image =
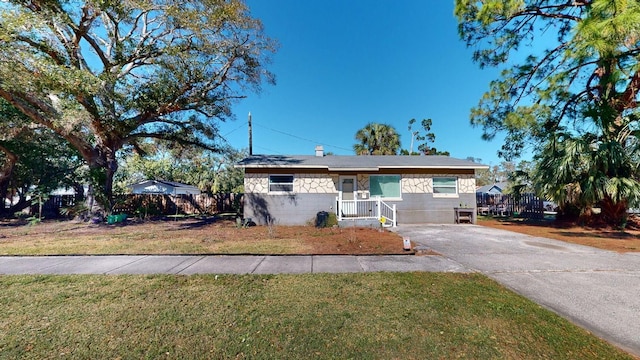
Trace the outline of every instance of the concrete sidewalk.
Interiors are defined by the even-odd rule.
[[[180,274],[184,275],[197,274],[241,274],[324,273],[381,272],[379,271],[396,272],[421,271],[430,272],[466,272],[466,269],[454,261],[438,256],[418,256],[396,255],[372,256],[334,256],[324,255],[302,256],[244,256],[240,255],[224,256],[179,256],[133,255],[126,256],[0,256],[0,274]]]

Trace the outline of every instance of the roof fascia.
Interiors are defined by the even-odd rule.
[[[417,166],[407,165],[397,166],[379,166],[380,169],[438,169],[453,169],[460,170],[483,169],[489,169],[489,166],[484,165],[472,166],[441,165],[429,166]]]

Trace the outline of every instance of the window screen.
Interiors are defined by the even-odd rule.
[[[433,177],[433,190],[434,194],[457,194],[457,178],[453,177]]]
[[[269,192],[293,192],[293,179],[294,179],[293,175],[269,175]]]

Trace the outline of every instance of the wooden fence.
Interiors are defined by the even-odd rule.
[[[525,193],[518,196],[510,194],[486,194],[476,193],[477,203],[477,207],[478,213],[482,215],[505,216],[511,216],[527,218],[540,219],[544,219],[544,201],[533,193]]]
[[[31,201],[31,206],[29,209],[29,213],[32,215],[37,215],[41,213],[46,218],[55,218],[60,216],[60,209],[73,206],[75,205],[75,195],[54,195],[49,197],[45,201],[40,201],[39,198],[33,198]]]
[[[231,212],[238,212],[242,211],[243,194],[234,194],[216,194],[210,195],[206,194],[192,195],[161,195],[157,194],[121,195],[116,197],[116,204],[113,209],[113,213],[126,213],[130,215],[143,215],[141,216],[156,215],[191,214],[213,214]]]
[[[243,201],[243,194],[224,194],[174,195],[146,194],[136,194],[116,195],[112,213],[125,213],[131,216],[150,216],[184,214],[214,214],[232,212],[238,213],[242,211]],[[60,216],[60,209],[75,205],[75,199],[73,195],[55,195],[49,197],[42,205],[42,212],[45,217],[50,218]],[[30,212],[36,215],[39,211],[39,202],[33,201]]]

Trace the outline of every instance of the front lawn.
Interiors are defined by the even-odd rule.
[[[356,254],[404,254],[403,242],[400,236],[392,232],[375,228],[316,228],[312,226],[273,226],[237,227],[234,222],[212,218],[200,219],[189,219],[139,222],[133,221],[114,225],[96,224],[74,221],[46,221],[32,226],[13,222],[0,222],[0,255],[108,254]]]
[[[322,274],[254,276],[1,276],[0,358],[163,359],[167,358],[258,359],[455,359],[633,359],[626,354],[569,322],[478,274],[406,273],[365,273],[361,274]]]

